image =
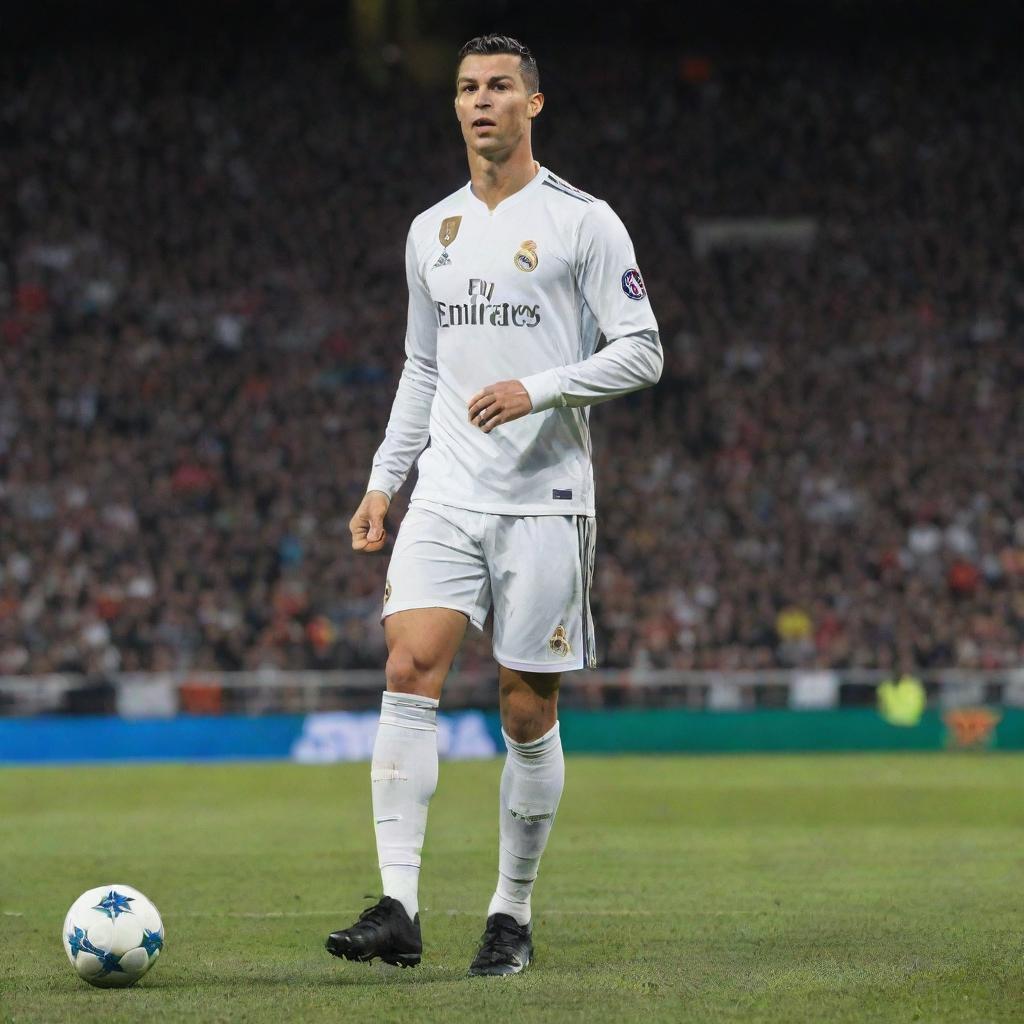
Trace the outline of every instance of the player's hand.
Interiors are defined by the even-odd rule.
[[[497,426],[517,419],[529,414],[533,408],[529,394],[519,380],[511,380],[496,383],[483,388],[470,399],[468,406],[470,422],[481,429],[484,433],[488,433]]]
[[[364,497],[349,524],[352,537],[352,549],[369,553],[379,551],[384,545],[387,538],[384,521],[391,500],[383,492],[371,490]]]

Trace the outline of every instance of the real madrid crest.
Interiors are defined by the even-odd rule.
[[[460,227],[462,216],[447,217],[443,220],[439,232],[439,240],[445,248],[454,241],[458,233]]]
[[[384,602],[385,604],[389,601],[392,591],[390,580],[388,579],[386,582],[384,592]]]
[[[563,624],[559,624],[554,631],[548,642],[548,646],[553,653],[563,657],[569,656],[572,652],[572,649],[568,639],[566,630]]]
[[[522,242],[514,257],[514,264],[520,271],[527,272],[531,272],[537,267],[539,260],[537,253],[537,243],[531,240]]]

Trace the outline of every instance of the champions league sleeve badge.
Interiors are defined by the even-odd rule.
[[[645,285],[638,269],[634,268],[630,268],[622,275],[621,282],[621,286],[624,293],[627,297],[633,300],[640,301],[645,297],[646,293]]]

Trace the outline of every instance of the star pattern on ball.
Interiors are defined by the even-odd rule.
[[[112,889],[93,909],[101,911],[113,920],[123,913],[133,913],[130,906],[134,898],[123,895]]]
[[[80,951],[84,951],[93,955],[101,962],[101,975],[117,972],[124,973],[124,969],[120,964],[121,955],[106,951],[98,947],[89,940],[87,931],[75,926],[67,938],[73,957],[77,957]]]
[[[159,931],[149,931],[148,929],[144,931],[144,937],[141,945],[146,951],[150,957],[163,948],[163,937]]]
[[[67,939],[73,957],[77,957],[78,954],[83,947],[83,943],[88,941],[85,930],[78,927],[73,927],[73,931],[68,934]]]
[[[107,974],[115,972],[125,973],[120,964],[121,955],[115,954],[111,952],[104,952],[100,958],[102,963],[102,974]]]

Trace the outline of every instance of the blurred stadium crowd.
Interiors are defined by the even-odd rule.
[[[1010,666],[1024,657],[1024,134],[1024,81],[1013,64],[970,48],[907,59],[883,52],[857,61],[799,55],[690,61],[632,53],[538,53],[548,104],[535,133],[535,153],[552,170],[611,203],[630,229],[662,329],[667,368],[659,389],[593,409],[599,509],[599,554],[593,601],[604,665],[690,668]],[[448,91],[415,84],[396,51],[386,87],[369,89],[345,52],[290,55],[221,47],[171,59],[120,51],[5,63],[0,80],[0,674],[121,670],[379,667],[384,657],[379,615],[387,559],[353,556],[347,527],[383,432],[401,363],[406,296],[401,252],[411,217],[465,182],[464,158]],[[694,252],[690,219],[730,215],[816,218],[814,246]],[[487,658],[485,637],[463,650],[465,668]],[[393,505],[392,531],[399,523],[408,487]]]

